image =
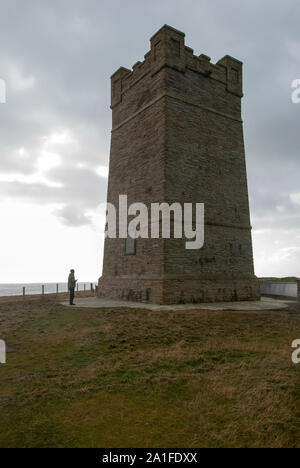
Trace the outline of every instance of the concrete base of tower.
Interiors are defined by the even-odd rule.
[[[256,301],[260,299],[259,280],[255,277],[244,279],[211,279],[207,280],[191,278],[161,278],[111,277],[103,276],[99,279],[98,288],[98,296],[102,298],[161,304],[174,304],[197,303],[247,301]]]

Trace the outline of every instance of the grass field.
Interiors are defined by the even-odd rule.
[[[300,337],[300,310],[292,307],[287,310],[268,313],[250,313],[187,311],[152,312],[139,309],[72,309],[62,306],[55,297],[36,298],[0,299],[0,338],[5,340],[8,348],[7,365],[0,365],[0,447],[296,447],[300,445],[300,365],[291,363],[292,340]]]
[[[281,277],[283,278],[275,277],[263,277],[258,279],[261,281],[273,282],[277,282],[290,283],[290,282],[294,283],[297,281],[297,277]]]

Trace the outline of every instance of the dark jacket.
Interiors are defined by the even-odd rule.
[[[75,288],[76,282],[75,278],[74,273],[70,273],[68,277],[68,289],[71,290],[69,289],[73,289]]]

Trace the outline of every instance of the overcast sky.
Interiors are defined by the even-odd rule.
[[[291,82],[300,77],[300,4],[299,0],[151,0],[47,0],[0,0],[0,76],[7,84],[7,103],[0,105],[0,211],[1,215],[0,282],[64,281],[70,267],[75,267],[81,281],[96,281],[101,272],[103,240],[96,206],[105,200],[111,124],[110,97],[110,75],[121,66],[129,68],[149,50],[149,38],[165,23],[186,32],[186,44],[194,49],[195,53],[209,55],[214,63],[228,53],[244,62],[244,89],[243,112],[256,275],[300,275],[300,144],[300,105],[291,101]]]

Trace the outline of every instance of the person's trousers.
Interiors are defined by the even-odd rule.
[[[70,295],[70,305],[73,304],[74,297],[75,293],[75,288],[71,288],[69,289]]]

